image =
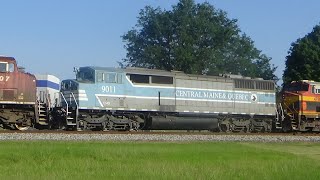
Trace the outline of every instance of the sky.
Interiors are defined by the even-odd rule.
[[[14,57],[18,62],[19,66],[25,67],[28,72],[35,74],[53,74],[61,79],[74,78],[73,67],[89,66],[118,67],[118,62],[127,56],[121,36],[136,25],[139,12],[147,5],[170,10],[172,5],[176,4],[179,0],[61,0],[0,0],[0,55]],[[229,19],[237,19],[240,29],[249,36],[255,43],[256,48],[260,50],[272,59],[271,63],[278,67],[276,74],[281,79],[285,66],[285,62],[291,43],[311,32],[313,27],[320,23],[320,0],[259,0],[206,0],[216,8],[226,11]],[[195,0],[196,3],[206,2],[203,0]]]

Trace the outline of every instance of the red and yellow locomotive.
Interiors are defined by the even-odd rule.
[[[6,57],[0,56],[0,124],[8,127],[20,129],[31,126],[35,120],[36,104],[36,79],[34,75],[27,73],[25,73],[23,69],[18,67],[15,59],[11,57]]]
[[[284,131],[316,131],[314,132],[320,131],[320,83],[308,80],[301,81],[296,81],[289,84],[284,87],[282,97],[282,107],[285,111],[285,115],[283,120],[282,127]]]

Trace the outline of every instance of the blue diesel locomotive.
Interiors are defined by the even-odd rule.
[[[136,68],[115,68],[93,67],[82,67],[76,70],[76,79],[63,80],[61,84],[61,102],[65,120],[68,128],[77,129],[122,130],[152,129],[155,130],[195,130],[256,132],[271,131],[276,112],[276,95],[274,82],[260,79],[253,79],[240,76],[230,75],[214,76],[192,75],[181,72]]]

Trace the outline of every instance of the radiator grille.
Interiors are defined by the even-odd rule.
[[[14,100],[15,99],[14,96],[14,90],[3,90],[3,100]]]

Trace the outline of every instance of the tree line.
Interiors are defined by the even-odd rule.
[[[237,23],[237,19],[229,19],[225,11],[216,8],[207,2],[201,3],[195,3],[194,0],[180,0],[178,3],[172,6],[171,10],[164,10],[158,7],[154,8],[150,6],[146,6],[140,11],[136,25],[122,36],[127,52],[126,56],[120,63],[121,66],[128,67],[139,67],[155,69],[183,71],[190,74],[209,75],[216,75],[224,73],[237,74],[253,78],[258,77],[268,80],[279,80],[275,73],[277,67],[270,63],[271,58],[255,47],[254,42],[251,38],[241,31]],[[310,79],[320,81],[320,73],[316,73],[320,64],[320,27],[319,25],[314,28],[312,32],[305,37],[300,39],[293,43],[286,60],[286,68],[283,75],[283,79],[285,83],[295,80]]]

